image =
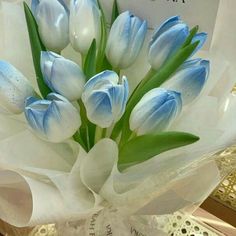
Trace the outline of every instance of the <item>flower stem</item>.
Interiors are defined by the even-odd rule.
[[[98,126],[96,127],[95,142],[96,143],[103,138],[107,137],[106,136],[107,129],[106,128],[102,128]]]
[[[79,132],[78,131],[74,134],[73,139],[77,142],[87,151],[87,148],[83,141]]]
[[[82,124],[80,128],[80,131],[81,137],[86,147],[86,150],[89,151],[91,147],[90,142],[89,134],[88,121],[86,114],[86,110],[82,101],[80,99],[78,102],[80,107],[80,111]]]

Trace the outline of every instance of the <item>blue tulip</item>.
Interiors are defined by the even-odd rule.
[[[47,49],[52,51],[59,52],[67,46],[69,42],[69,12],[67,7],[63,0],[49,0],[51,1],[45,0],[33,0],[31,7],[38,24],[38,28],[40,36],[43,42]]]
[[[210,65],[209,61],[200,59],[194,59],[192,60],[186,61],[181,67],[170,79],[170,80],[163,84],[163,87],[169,89],[174,90],[180,93],[183,101],[184,106],[185,105],[190,103],[198,97],[202,90],[207,80],[209,75]]]
[[[175,16],[170,18],[166,21],[157,29],[152,37],[149,47],[148,59],[150,64],[153,69],[157,70],[174,54],[180,49],[186,40],[189,35],[189,27],[181,20],[179,16]],[[207,33],[200,33],[196,34],[192,41],[193,42],[199,41],[199,44],[194,53],[202,47],[205,42],[207,37]]]
[[[79,112],[67,99],[60,95],[54,93],[50,93],[45,100],[37,99],[33,97],[30,97],[26,100],[25,115],[29,125],[33,131],[35,133],[41,138],[48,141],[57,143],[62,142],[67,139],[73,136],[73,134],[77,131],[81,124]]]
[[[34,89],[33,88],[30,84],[28,80],[24,77],[24,75],[13,66],[7,62],[5,61],[0,61],[0,105],[6,112],[16,114],[22,113],[24,110],[24,105],[25,100],[27,97],[35,95]]]
[[[177,92],[164,89],[160,88],[155,88],[146,93],[136,106],[134,108],[131,114],[130,119],[130,129],[139,135],[143,135],[146,134],[159,132],[164,130],[168,128],[173,121],[180,113],[182,109],[182,104],[181,95]]]
[[[94,38],[96,41],[97,45],[99,45],[101,36],[101,12],[97,2],[97,0],[71,0],[70,11],[70,41],[73,48],[77,51],[84,55],[87,53]]]
[[[109,127],[120,119],[123,114],[124,113],[128,97],[128,85],[127,78],[123,76],[120,80],[119,77],[115,72],[111,71],[105,71],[99,74],[98,74],[92,78],[86,83],[84,92],[82,95],[82,99],[84,104],[86,108],[88,119],[95,124],[103,128]]]
[[[44,80],[45,82],[51,90],[62,95],[68,99],[68,100],[72,101],[76,100],[80,98],[82,94],[85,82],[85,76],[82,71],[80,67],[75,63],[57,54],[50,52],[41,52],[41,70],[43,74]]]
[[[147,22],[142,20],[139,18],[131,14],[130,12],[126,11],[118,16],[111,28],[111,30],[108,39],[106,50],[106,55],[113,68],[117,68],[122,69],[126,68],[132,65],[137,58],[143,45],[145,38],[147,30]]]

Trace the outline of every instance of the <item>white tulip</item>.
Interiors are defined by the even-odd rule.
[[[84,55],[87,53],[92,43],[93,39],[96,39],[97,45],[99,45],[101,34],[101,19],[100,21],[101,13],[99,7],[96,0],[72,0],[70,7],[70,41],[74,49]]]

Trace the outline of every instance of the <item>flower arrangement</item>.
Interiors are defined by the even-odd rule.
[[[217,150],[229,144],[233,137],[228,135],[229,129],[224,130],[221,124],[231,116],[222,116],[207,130],[201,124],[203,118],[196,118],[200,109],[202,116],[207,119],[210,110],[217,111],[216,99],[208,95],[211,91],[207,86],[210,74],[210,60],[195,57],[196,53],[202,48],[207,38],[207,34],[199,31],[198,25],[191,29],[179,16],[169,18],[153,32],[147,47],[148,22],[127,11],[120,14],[118,5],[115,0],[109,28],[101,4],[96,0],[72,0],[69,5],[65,0],[32,0],[31,8],[24,2],[24,10],[38,88],[34,88],[21,72],[7,61],[0,61],[0,83],[1,108],[11,125],[17,124],[22,141],[13,158],[20,160],[18,164],[8,160],[4,163],[9,182],[16,180],[22,183],[22,192],[34,191],[32,207],[37,202],[36,198],[43,200],[42,191],[48,197],[53,197],[60,206],[50,217],[38,220],[43,214],[33,210],[20,220],[17,212],[15,218],[7,214],[0,217],[18,226],[47,223],[53,220],[75,220],[88,217],[104,209],[115,209],[121,214],[130,215],[138,212],[142,215],[155,214],[153,208],[150,213],[149,204],[160,206],[161,196],[187,180],[196,181],[196,175],[200,169],[202,178],[208,177],[207,181],[198,189],[200,197],[177,197],[163,212],[172,212],[201,200],[203,195],[208,193],[220,178],[214,164],[205,158],[199,158],[204,154]],[[129,77],[126,73],[127,69],[132,68],[143,51],[147,52],[144,60],[148,61],[150,68],[133,91],[129,85]],[[63,50],[70,44],[81,58],[81,64],[63,56]],[[22,159],[26,154],[22,145],[28,145],[27,139],[32,147],[31,153],[35,155],[34,165],[28,157]],[[0,143],[0,153],[9,152],[7,148],[14,141],[13,137],[8,145]],[[44,210],[50,206],[46,203],[41,203]],[[191,118],[197,125],[191,127]],[[113,213],[104,211],[109,217]],[[201,108],[204,101],[208,106]],[[43,156],[48,156],[43,160],[38,158]],[[215,138],[214,145],[211,138]],[[22,213],[22,208],[17,210]],[[54,156],[50,161],[50,155]]]

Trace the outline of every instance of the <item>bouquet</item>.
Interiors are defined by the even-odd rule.
[[[141,235],[161,235],[158,216],[174,213],[179,210],[190,212],[207,197],[221,179],[220,172],[211,154],[223,149],[234,142],[236,135],[236,129],[232,124],[235,115],[236,103],[234,96],[231,92],[233,85],[231,80],[227,82],[227,86],[219,90],[222,84],[222,74],[214,64],[214,78],[210,69],[210,59],[195,56],[207,40],[207,34],[199,31],[198,25],[191,29],[179,16],[173,16],[158,26],[154,32],[148,32],[148,22],[128,11],[120,12],[118,3],[114,1],[111,19],[106,18],[101,4],[96,0],[73,0],[69,2],[62,0],[32,0],[31,5],[24,2],[16,10],[20,20],[24,21],[24,29],[28,36],[19,47],[30,44],[31,52],[30,64],[25,64],[25,68],[34,67],[37,86],[29,81],[22,72],[9,62],[4,60],[0,60],[1,132],[0,148],[1,156],[0,186],[5,190],[0,193],[0,218],[18,227],[57,222],[64,235],[131,235],[135,232]],[[135,79],[135,87],[130,81],[130,77]],[[64,222],[73,222],[66,227]]]

